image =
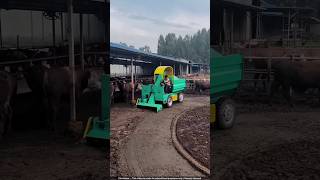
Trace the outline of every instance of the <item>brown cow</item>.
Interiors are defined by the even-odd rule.
[[[6,72],[2,71],[0,71],[0,139],[5,135],[9,133],[11,129],[11,124],[13,111],[11,106],[13,97],[15,96],[17,89],[17,82],[15,78],[13,76]]]
[[[41,98],[46,108],[47,119],[49,127],[53,129],[56,133],[59,131],[65,131],[67,122],[62,122],[63,125],[58,128],[57,116],[60,114],[61,106],[70,103],[70,92],[72,85],[71,70],[67,67],[52,68],[52,69],[45,67],[41,65],[37,65],[30,68],[25,74],[28,83],[33,92]],[[75,73],[75,81],[76,99],[78,99],[82,93],[84,89],[88,88],[88,81],[91,73],[88,71],[83,72],[83,71],[77,69]]]
[[[274,71],[275,73],[274,77],[274,81],[271,88],[271,97],[275,91],[279,89],[280,85],[282,87],[282,91],[284,96],[292,107],[293,105],[290,93],[290,87],[295,91],[302,93],[306,91],[309,88],[315,88],[320,89],[320,62],[316,61],[280,61],[274,65]]]
[[[206,79],[202,79],[198,80],[195,80],[195,90],[201,93],[203,91],[210,89],[210,80]]]

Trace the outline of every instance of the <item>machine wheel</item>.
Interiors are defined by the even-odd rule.
[[[182,93],[181,92],[178,96],[178,102],[183,102],[184,100],[184,94]]]
[[[172,107],[173,103],[173,100],[171,96],[169,96],[166,104],[165,104],[167,108],[168,108]]]
[[[234,124],[236,116],[236,109],[235,104],[233,100],[229,98],[225,99],[221,99],[217,104],[217,122],[218,128],[223,129],[225,129],[232,128]]]

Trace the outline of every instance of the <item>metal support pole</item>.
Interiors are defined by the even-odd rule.
[[[291,21],[291,12],[289,9],[288,20],[288,33],[287,46],[290,47],[290,29],[291,23],[290,25]]]
[[[1,23],[2,16],[2,12],[0,8],[0,48],[4,47],[3,46],[3,42],[2,33],[2,21]]]
[[[269,94],[270,93],[271,83],[271,70],[272,66],[271,61],[271,57],[269,57],[267,64],[267,69],[268,67],[267,72],[267,93]]]
[[[33,21],[33,13],[34,12],[30,11],[30,18],[31,30],[30,28],[31,34],[31,46],[33,49],[34,43],[34,36]]]
[[[131,86],[132,96],[131,100],[133,100],[130,102],[134,102],[134,81],[133,66],[133,58],[131,58]]]
[[[138,66],[134,65],[135,72],[134,73],[134,82],[137,82],[137,67]]]
[[[52,33],[52,39],[53,47],[57,46],[56,45],[56,40],[55,42],[56,37],[55,24],[55,18],[53,14],[52,21],[52,31],[53,35]]]
[[[76,111],[75,92],[75,71],[74,52],[74,43],[73,24],[73,0],[68,0],[68,31],[69,39],[68,37],[69,51],[69,66],[72,73],[71,72],[72,82],[72,86],[70,94],[71,94],[70,102],[71,114],[70,112],[71,118],[71,120],[74,121],[76,120]]]
[[[60,21],[61,29],[61,40],[63,44],[64,38],[64,27],[63,18],[63,14],[61,11],[60,15],[61,19]]]
[[[83,15],[84,14],[80,13],[80,56],[81,64],[81,68],[84,72],[84,47],[83,32]]]

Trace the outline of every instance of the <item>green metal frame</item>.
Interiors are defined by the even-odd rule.
[[[104,73],[101,77],[101,85],[102,83],[101,92],[101,117],[94,117],[89,119],[87,126],[87,132],[85,132],[85,137],[102,139],[106,140],[110,138],[110,98],[109,89],[110,76]]]
[[[227,96],[232,96],[235,92],[239,85],[243,77],[243,60],[241,55],[235,55],[223,56],[214,50],[212,48],[211,52],[210,65],[210,92],[211,102],[212,104],[217,102],[220,98]]]

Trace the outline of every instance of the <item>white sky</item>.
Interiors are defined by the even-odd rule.
[[[152,52],[157,52],[157,44],[160,34],[174,33],[178,36],[179,35],[193,34],[203,28],[209,29],[210,25],[210,0],[110,0],[110,37],[111,41],[116,43],[123,42],[129,45],[133,45],[137,48],[147,45],[151,47]]]

